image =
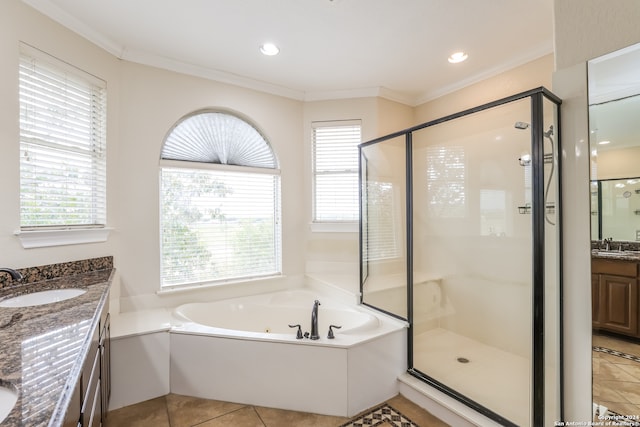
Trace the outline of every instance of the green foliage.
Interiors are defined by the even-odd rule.
[[[165,284],[199,281],[199,277],[210,277],[219,273],[210,252],[200,236],[195,224],[205,219],[211,220],[224,218],[219,208],[215,209],[199,207],[194,201],[204,196],[213,195],[220,197],[225,197],[233,191],[207,173],[188,173],[168,171],[163,171],[162,178],[161,212],[162,236],[162,276]]]

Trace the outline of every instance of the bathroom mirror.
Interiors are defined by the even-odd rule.
[[[635,200],[640,198],[640,194],[634,193],[637,186],[634,182],[640,175],[640,76],[640,43],[590,61],[588,66],[589,84],[589,113],[591,164],[591,235],[593,240],[611,237],[615,240],[637,241],[636,230],[640,230],[640,215],[634,214],[640,207],[636,206]]]
[[[606,238],[611,238],[615,241],[640,241],[640,177],[636,176],[622,179],[596,180],[591,182],[591,203],[592,207],[591,216],[592,239],[599,240]]]

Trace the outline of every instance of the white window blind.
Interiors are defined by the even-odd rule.
[[[463,218],[466,213],[466,174],[465,149],[461,146],[431,146],[427,148],[426,169],[427,180],[426,185],[429,215],[433,218]]]
[[[358,170],[358,145],[361,141],[361,123],[358,119],[351,121],[325,122],[312,122],[312,141],[314,192],[313,222],[326,222],[357,221],[359,217]]]
[[[38,227],[66,228],[74,226],[104,226],[106,222],[106,82],[35,49],[22,45],[19,68],[20,131],[20,190],[21,228],[26,230]]]
[[[280,269],[279,179],[277,175],[177,168],[163,168],[161,172],[162,276],[162,286],[168,286],[230,280],[278,274]]]
[[[396,211],[397,207],[394,198],[394,187],[392,182],[370,181],[366,183],[365,192],[366,202],[364,206],[363,219],[363,232],[365,236],[363,248],[363,258],[368,261],[398,258],[401,254],[399,228],[401,226],[396,217]]]
[[[235,281],[281,274],[280,175],[275,155],[268,143],[254,127],[240,118],[222,112],[202,111],[191,115],[179,122],[168,135],[163,147],[160,173],[161,247],[161,287],[166,288]]]

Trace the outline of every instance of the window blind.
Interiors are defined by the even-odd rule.
[[[323,222],[356,221],[359,217],[358,172],[358,145],[361,141],[361,123],[358,119],[353,121],[323,122],[312,122],[313,181],[314,179],[314,204],[313,208],[314,221]]]
[[[466,214],[466,176],[465,149],[461,146],[428,146],[425,162],[427,180],[426,187],[428,202],[427,207],[431,218],[463,218]]]
[[[186,284],[235,280],[281,273],[280,206],[280,180],[276,170],[271,173],[248,173],[186,168],[172,168],[166,167],[161,169],[161,193],[162,287]]]
[[[396,217],[396,211],[397,207],[394,198],[394,188],[393,183],[388,182],[368,181],[365,188],[366,201],[364,208],[363,228],[366,238],[363,247],[363,258],[368,261],[398,258],[401,254],[399,228],[401,224]]]
[[[21,229],[28,229],[37,227],[104,226],[106,222],[106,83],[99,79],[30,47],[21,46],[19,69],[20,135],[20,195]]]

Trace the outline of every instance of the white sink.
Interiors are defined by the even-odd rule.
[[[69,288],[71,289],[59,289],[43,291],[21,295],[0,301],[0,307],[11,308],[35,306],[53,303],[62,301],[76,297],[85,293],[86,289]]]
[[[0,423],[2,423],[9,414],[13,408],[16,402],[18,397],[18,393],[12,388],[0,386]]]

